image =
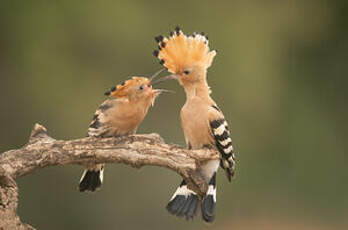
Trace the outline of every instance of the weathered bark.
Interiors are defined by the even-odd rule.
[[[31,133],[29,141],[25,146],[19,149],[11,150],[0,154],[0,230],[5,229],[35,229],[27,224],[22,223],[16,213],[18,201],[18,188],[15,179],[30,173],[37,169],[57,165],[77,164],[86,165],[93,163],[122,163],[137,168],[147,165],[159,166],[168,168],[176,172],[184,178],[187,182],[189,187],[201,196],[206,192],[207,186],[199,170],[200,165],[209,160],[218,158],[217,152],[212,150],[188,150],[178,146],[165,144],[161,137],[157,134],[150,134],[136,135],[114,138],[98,138],[88,137],[80,139],[63,141],[64,140],[56,140],[47,135],[46,128],[37,123]]]

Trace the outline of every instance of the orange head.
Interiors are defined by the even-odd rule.
[[[130,101],[148,101],[153,102],[156,97],[160,94],[162,90],[157,89],[153,89],[151,83],[151,79],[144,77],[137,77],[135,76],[130,79],[116,86],[111,88],[110,90],[105,93],[105,95],[110,96],[116,98],[122,98],[127,99]]]
[[[169,37],[158,36],[154,39],[157,41],[159,50],[154,50],[154,56],[160,59],[160,64],[167,68],[169,72],[173,73],[181,82],[193,82],[204,79],[205,81],[206,71],[210,66],[216,54],[215,50],[210,51],[208,44],[208,38],[203,34],[205,33],[199,34],[195,33],[188,36],[181,31],[179,27],[176,27],[175,31],[171,33]]]

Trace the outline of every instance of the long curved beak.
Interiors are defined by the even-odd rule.
[[[178,79],[179,77],[179,75],[173,74],[171,75],[169,75],[165,77],[161,78],[156,81],[152,82],[152,84],[153,86],[158,84],[164,81],[174,79]]]
[[[149,78],[150,82],[151,82],[158,76],[160,76],[158,75],[166,69],[164,68],[161,69],[155,73]]]

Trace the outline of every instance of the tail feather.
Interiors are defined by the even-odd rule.
[[[79,186],[79,190],[80,192],[89,191],[93,192],[100,188],[102,184],[103,180],[103,168],[99,170],[97,170],[85,169],[80,180]]]
[[[186,216],[185,215],[189,208],[193,197],[192,195],[191,195],[187,197],[184,203],[181,207],[177,215],[180,217]]]
[[[197,211],[197,209],[199,202],[198,196],[193,196],[193,201],[192,199],[191,204],[189,208],[186,213],[186,219],[190,219],[190,218],[192,219],[195,215]]]
[[[215,214],[216,198],[216,171],[210,180],[209,185],[209,187],[207,193],[204,199],[203,200],[201,208],[202,214],[202,218],[207,222],[213,222],[215,218]]]
[[[172,198],[168,204],[166,208],[170,213],[179,217],[183,217],[185,216],[187,220],[188,219],[193,218],[196,213],[197,208],[198,204],[198,197],[195,192],[187,188],[187,184],[184,180],[183,181],[179,187],[174,194]]]
[[[178,215],[180,211],[182,206],[184,205],[186,200],[185,196],[181,195],[178,195],[168,203],[166,208],[170,213],[174,215]]]
[[[202,208],[202,218],[207,222],[213,222],[215,218],[215,206],[216,204],[211,195],[205,197],[202,203],[201,210]]]
[[[188,188],[186,182],[183,180],[171,199],[166,208],[170,213],[179,217],[186,217],[187,220],[193,218],[197,213],[198,205],[201,205],[201,211],[203,220],[207,222],[213,222],[215,218],[216,202],[216,176],[217,170],[219,166],[219,160],[215,160],[209,162],[202,167],[202,173],[205,177],[207,182],[209,181],[208,185],[209,185],[207,192],[203,200],[200,200],[196,193]]]

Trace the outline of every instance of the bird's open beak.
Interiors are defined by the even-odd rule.
[[[156,85],[164,81],[172,79],[176,79],[175,75],[170,75],[159,79],[153,82],[152,81],[159,73],[163,71],[163,69],[156,73],[150,78],[150,82],[152,86]],[[153,98],[152,103],[152,107],[154,104],[155,100],[160,94],[164,92],[165,93],[175,93],[175,91],[163,89],[153,89],[152,87]]]
[[[165,93],[175,93],[175,91],[163,89],[153,89],[152,92],[153,92],[155,96],[157,96],[164,92]]]
[[[168,90],[162,89],[152,89],[153,96],[152,99],[152,107],[154,104],[155,100],[162,92],[175,93],[175,91]]]

